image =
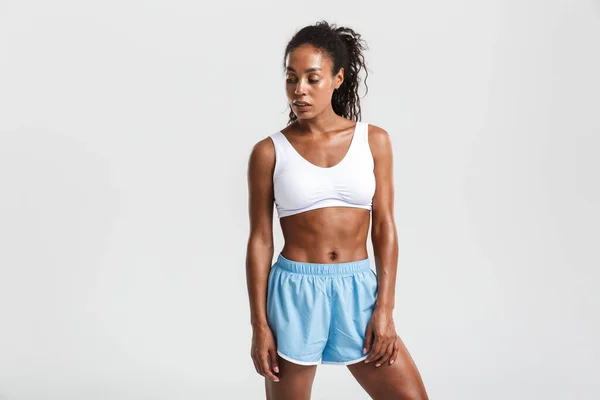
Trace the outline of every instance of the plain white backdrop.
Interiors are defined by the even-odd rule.
[[[264,399],[264,384],[250,358],[251,332],[245,273],[245,254],[248,231],[246,167],[252,145],[286,125],[287,112],[282,65],[285,44],[299,28],[322,19],[357,30],[367,42],[368,94],[362,101],[363,120],[389,131],[394,145],[395,214],[400,246],[394,317],[399,332],[416,362],[432,400],[600,399],[600,299],[598,295],[600,226],[600,2],[567,0],[274,2],[270,1],[204,3],[178,0],[88,2],[57,0],[52,2],[0,0],[0,399],[115,400]],[[344,366],[319,366],[312,399],[369,399]],[[275,215],[276,257],[284,242]]]

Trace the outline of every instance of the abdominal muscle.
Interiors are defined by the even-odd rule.
[[[279,219],[285,243],[281,251],[283,257],[295,261],[311,263],[339,263],[363,260],[368,257],[366,242],[370,225],[370,210],[351,207],[326,207],[296,214]]]

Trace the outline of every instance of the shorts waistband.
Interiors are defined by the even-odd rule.
[[[302,262],[286,259],[280,252],[275,265],[287,271],[297,273],[311,275],[346,275],[371,269],[370,264],[370,258],[355,261],[339,263],[316,263]]]

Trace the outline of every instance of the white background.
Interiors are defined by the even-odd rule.
[[[0,399],[169,399],[264,399],[263,378],[256,373],[250,358],[251,332],[245,273],[245,254],[248,231],[246,169],[251,146],[286,125],[287,113],[282,65],[285,44],[300,27],[324,19],[357,30],[368,43],[369,93],[362,101],[363,121],[385,128],[393,138],[395,170],[395,214],[400,246],[394,317],[398,331],[418,365],[432,400],[600,399],[599,225],[600,221],[599,155],[600,143],[600,2],[565,0],[280,2],[219,2],[208,7],[197,1],[0,1]],[[312,399],[369,399],[344,366],[319,366]],[[284,243],[275,216],[276,256]]]

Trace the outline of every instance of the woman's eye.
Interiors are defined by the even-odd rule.
[[[321,80],[317,79],[309,79],[308,82],[312,84],[318,83]],[[293,83],[297,80],[294,78],[286,78],[286,82],[289,83]]]

